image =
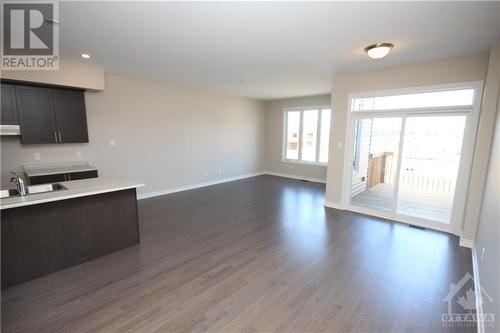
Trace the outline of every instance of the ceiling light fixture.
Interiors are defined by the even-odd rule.
[[[373,59],[381,59],[388,55],[391,50],[394,46],[393,44],[389,43],[376,43],[365,48],[365,52],[367,52],[368,56]]]
[[[85,53],[83,53],[82,52],[81,57],[85,59],[90,59],[90,55]]]

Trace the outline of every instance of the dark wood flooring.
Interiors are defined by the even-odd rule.
[[[141,244],[77,266],[4,290],[2,294],[2,332],[186,332],[190,331],[229,332],[320,332],[434,332],[459,330],[442,327],[441,314],[447,309],[443,299],[448,292],[450,283],[457,283],[466,272],[472,272],[470,250],[459,247],[457,237],[438,232],[421,230],[371,217],[323,207],[325,185],[268,176],[260,176],[253,178],[139,201]]]

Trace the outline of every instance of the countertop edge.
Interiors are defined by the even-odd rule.
[[[70,169],[53,171],[33,172],[32,172],[28,170],[24,170],[24,173],[29,177],[34,177],[50,175],[55,175],[65,173],[83,172],[88,171],[96,171],[99,169],[96,167],[88,166],[90,167],[86,167],[76,168],[72,170]]]
[[[3,205],[0,204],[0,210],[4,210],[14,208],[46,203],[50,202],[59,201],[81,197],[100,194],[105,193],[113,192],[135,188],[143,187],[145,184],[140,183],[136,184],[133,184],[97,190],[85,191],[78,193],[67,194],[49,198],[43,198],[36,200],[32,200],[15,203]]]

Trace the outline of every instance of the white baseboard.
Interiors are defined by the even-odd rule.
[[[214,180],[206,182],[194,184],[183,186],[145,193],[141,193],[137,195],[137,199],[140,200],[153,197],[169,194],[199,188],[219,184],[239,180],[262,175],[266,174],[276,176],[295,179],[321,183],[327,183],[324,179],[315,178],[299,176],[290,174],[281,173],[269,171],[263,171],[237,176]]]
[[[477,251],[476,253],[475,247],[471,247],[472,255],[473,272],[474,282],[475,294],[476,310],[477,318],[483,318],[482,296],[478,264]],[[478,320],[477,325],[477,333],[485,333],[484,321],[482,320]]]
[[[277,172],[271,171],[265,171],[262,173],[266,174],[281,177],[295,179],[300,180],[304,180],[312,182],[322,183],[326,183],[326,179],[308,177],[290,174]]]
[[[472,248],[473,248],[474,242],[473,240],[469,240],[464,238],[461,236],[460,237],[459,245],[463,247]]]
[[[325,207],[332,208],[340,210],[344,210],[344,206],[343,205],[339,203],[329,202],[326,201],[324,205]]]
[[[220,179],[218,179],[206,182],[194,184],[172,188],[157,191],[138,194],[137,197],[138,200],[169,194],[189,190],[208,186],[239,180],[244,179],[261,175],[265,174],[265,172],[256,172],[254,173],[248,174]]]

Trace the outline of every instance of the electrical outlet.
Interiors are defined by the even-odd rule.
[[[39,152],[35,152],[37,153],[34,153],[34,160],[36,161],[41,160],[41,154]]]
[[[110,139],[109,142],[110,147],[115,147],[116,146],[116,142],[115,139]]]
[[[221,169],[218,169],[217,171],[218,175],[221,175]]]
[[[82,153],[79,151],[76,152],[76,157],[78,158],[82,158]]]
[[[208,171],[205,171],[204,174],[204,176],[208,176]]]

